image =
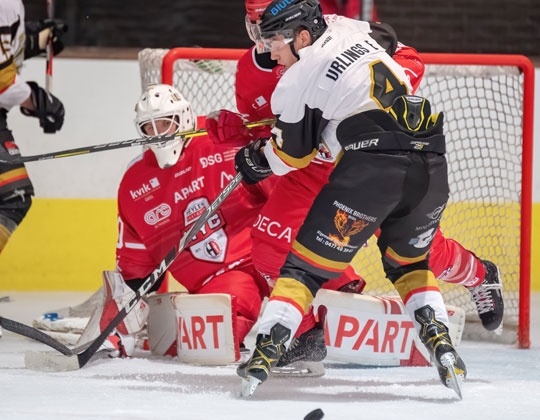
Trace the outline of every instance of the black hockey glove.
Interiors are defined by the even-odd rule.
[[[31,89],[31,99],[34,106],[35,110],[31,110],[27,108],[20,107],[22,113],[27,116],[35,117],[39,119],[40,125],[45,133],[54,133],[62,128],[65,114],[64,107],[61,101],[53,95],[48,93],[35,82],[27,82]]]
[[[266,139],[259,139],[240,149],[235,156],[235,167],[236,171],[242,174],[244,181],[248,184],[255,184],[263,180],[272,174],[272,172],[269,166],[268,162],[263,153],[262,147],[266,144]]]
[[[24,58],[27,59],[44,53],[50,37],[52,36],[52,41],[53,53],[56,57],[64,48],[62,38],[63,34],[68,31],[68,27],[62,20],[56,19],[45,19],[45,20],[25,22],[26,41]]]

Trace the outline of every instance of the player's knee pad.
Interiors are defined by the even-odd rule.
[[[123,279],[121,274],[115,271],[103,271],[103,292],[102,299],[95,310],[90,319],[77,344],[83,344],[95,339],[129,301],[135,297],[135,293],[129,288]],[[125,335],[134,334],[142,330],[145,325],[149,310],[147,303],[142,298],[116,328],[120,333]]]

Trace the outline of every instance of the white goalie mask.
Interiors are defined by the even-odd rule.
[[[140,97],[135,107],[136,115],[135,123],[139,134],[144,137],[150,137],[175,134],[196,129],[196,117],[192,110],[191,104],[183,97],[177,89],[169,85],[161,84],[149,85]],[[159,143],[154,143],[147,146],[154,154],[161,169],[175,165],[179,161],[184,145],[190,140],[179,136],[171,140]]]

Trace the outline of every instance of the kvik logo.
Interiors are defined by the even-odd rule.
[[[148,183],[143,183],[141,187],[135,190],[130,190],[130,194],[133,200],[136,200],[142,197],[160,186],[159,180],[155,177],[148,181]]]

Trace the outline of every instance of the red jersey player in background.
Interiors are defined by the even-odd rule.
[[[318,158],[305,169],[293,171],[280,178],[256,220],[253,230],[253,261],[258,270],[268,279],[275,280],[291,247],[293,241],[316,195],[324,185],[334,165],[325,160],[324,150],[319,150]],[[504,308],[502,296],[502,284],[498,268],[491,261],[481,260],[455,240],[444,237],[439,228],[434,237],[429,259],[430,267],[437,278],[446,282],[465,286],[470,290],[484,328],[491,331],[496,330],[501,326]],[[225,110],[212,114],[207,123],[209,134],[217,142],[237,141],[240,146],[245,130],[234,131],[233,127],[241,127],[237,120],[242,118],[255,121],[273,117],[270,107],[270,97],[284,69],[270,58],[270,53],[258,53],[256,47],[252,47],[238,62],[235,86],[237,106],[241,116]],[[372,23],[373,36],[404,69],[413,87],[413,93],[419,87],[424,71],[424,64],[416,49],[397,42],[394,31],[386,25]],[[308,314],[304,319],[288,352],[282,357],[277,366],[282,366],[296,360],[323,360],[325,352],[323,331],[316,323],[312,314]],[[257,23],[270,0],[246,0],[246,28],[252,40],[257,43]],[[350,267],[344,275],[325,284],[326,289],[361,292],[363,280]],[[325,2],[320,3],[325,13]]]

